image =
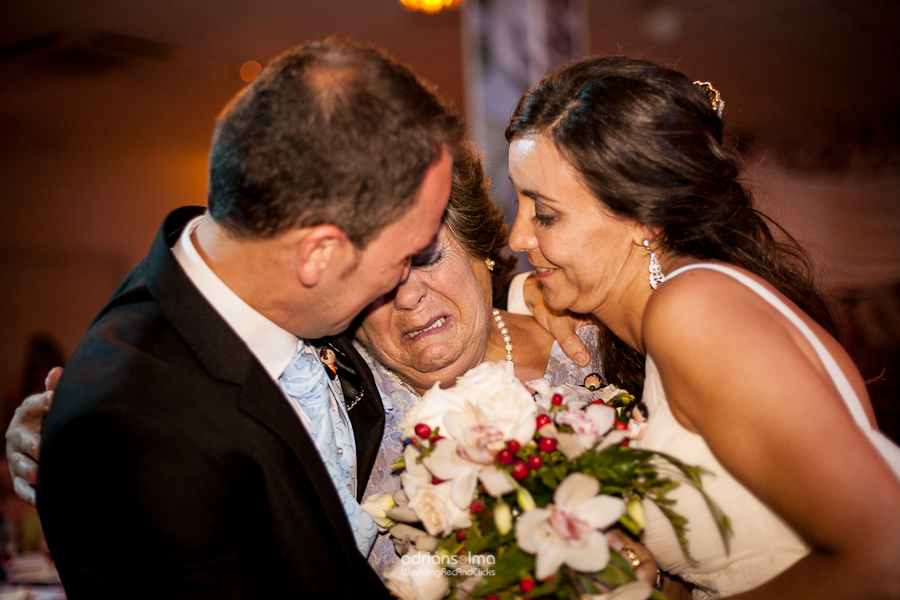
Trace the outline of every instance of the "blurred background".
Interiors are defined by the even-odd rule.
[[[848,330],[848,344],[867,378],[883,375],[871,388],[883,429],[900,440],[900,153],[900,3],[890,0],[478,0],[434,14],[406,9],[398,0],[190,0],[30,0],[0,7],[0,378],[6,415],[35,384],[47,360],[65,360],[116,285],[146,252],[165,213],[180,205],[205,204],[206,157],[215,118],[228,100],[272,58],[295,44],[335,34],[379,46],[433,84],[467,116],[471,136],[484,149],[498,199],[506,202],[505,142],[500,135],[519,95],[555,63],[589,53],[622,54],[654,60],[714,85],[726,100],[724,119],[747,155],[748,176],[763,207],[809,247],[828,289],[842,308]]]

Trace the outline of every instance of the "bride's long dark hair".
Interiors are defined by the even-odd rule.
[[[645,61],[621,57],[594,57],[570,64],[548,75],[521,99],[506,131],[507,141],[535,132],[549,136],[597,199],[618,215],[662,229],[654,244],[668,254],[728,262],[763,277],[835,337],[839,330],[827,302],[814,285],[810,261],[798,242],[754,208],[749,191],[739,182],[741,158],[724,140],[723,123],[705,92],[682,74]],[[634,391],[643,389],[643,357],[601,326],[601,351],[609,380]],[[783,235],[775,238],[769,226],[778,228]]]

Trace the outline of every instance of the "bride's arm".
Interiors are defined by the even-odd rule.
[[[703,436],[715,456],[730,473],[787,522],[813,549],[810,554],[773,580],[735,599],[819,598],[862,599],[900,598],[900,482],[853,420],[809,343],[769,304],[730,278],[709,271],[686,273],[660,287],[648,303],[643,322],[643,339],[658,368],[670,406],[680,423]],[[862,379],[838,344],[812,325],[847,375],[864,404],[869,404]]]

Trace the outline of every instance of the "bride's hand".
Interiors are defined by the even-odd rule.
[[[590,364],[590,355],[585,345],[575,332],[577,328],[591,323],[590,318],[565,311],[557,311],[550,308],[543,299],[542,285],[536,277],[529,277],[525,282],[523,288],[523,294],[526,305],[533,313],[535,320],[556,339],[564,353],[579,365],[584,367]]]
[[[6,453],[16,495],[24,501],[34,506],[36,502],[35,486],[38,467],[37,463],[40,447],[40,434],[42,422],[50,407],[54,391],[63,368],[57,367],[50,371],[45,381],[46,389],[44,393],[29,396],[16,410],[6,434]]]
[[[618,528],[612,528],[605,534],[610,547],[616,551],[631,563],[636,575],[639,580],[652,586],[656,584],[659,570],[651,553],[644,545],[629,536]]]

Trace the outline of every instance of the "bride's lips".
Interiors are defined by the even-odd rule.
[[[556,269],[543,268],[535,267],[535,271],[536,275],[539,279],[543,279],[551,275]]]
[[[450,325],[451,317],[446,315],[442,315],[433,318],[422,326],[407,330],[403,335],[403,341],[408,343],[420,339],[424,336],[426,337],[445,330]]]

